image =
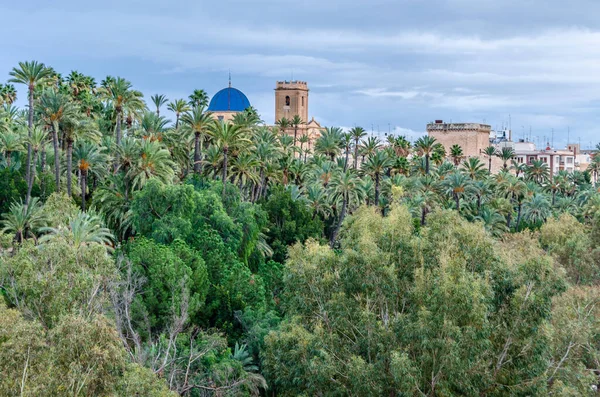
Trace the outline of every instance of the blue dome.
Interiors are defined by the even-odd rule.
[[[240,90],[230,87],[221,90],[214,95],[211,100],[209,105],[208,110],[213,112],[232,111],[240,112],[251,106],[247,97]]]

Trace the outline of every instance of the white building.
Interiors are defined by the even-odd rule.
[[[552,174],[555,174],[563,170],[568,172],[572,172],[579,168],[579,164],[576,161],[576,155],[574,150],[569,150],[569,148],[561,150],[552,149],[549,145],[544,149],[537,149],[534,143],[522,140],[514,143],[514,147],[517,163],[531,165],[534,160],[540,160],[548,166]]]

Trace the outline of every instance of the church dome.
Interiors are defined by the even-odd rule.
[[[251,106],[247,96],[239,90],[232,87],[227,87],[216,93],[212,98],[209,105],[208,110],[212,112],[220,112],[229,111],[240,112]]]

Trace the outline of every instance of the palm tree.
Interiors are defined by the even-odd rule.
[[[546,163],[541,160],[533,160],[530,166],[526,169],[525,173],[527,178],[528,179],[540,184],[544,182],[549,179],[550,172],[549,168]]]
[[[38,198],[34,197],[28,205],[22,202],[13,202],[9,208],[9,212],[3,215],[4,219],[2,233],[10,233],[15,235],[14,240],[18,243],[22,243],[25,238],[29,237],[36,238],[36,234],[46,225],[47,219]]]
[[[508,227],[505,225],[504,218],[499,212],[492,208],[488,207],[484,207],[478,215],[474,219],[474,220],[483,222],[484,227],[491,235],[495,237],[499,237],[505,233],[509,231]]]
[[[471,182],[468,177],[461,173],[456,171],[451,174],[445,178],[442,182],[442,186],[447,194],[452,196],[456,204],[456,210],[460,212],[460,202],[461,198],[467,195],[471,190]]]
[[[0,105],[2,105],[6,104],[10,106],[11,105],[16,101],[17,96],[17,92],[13,84],[6,84],[4,85],[0,84]]]
[[[308,144],[310,140],[309,136],[307,134],[303,134],[299,139],[300,145],[300,149],[299,153],[301,158],[304,152],[303,148],[304,144]]]
[[[21,136],[17,133],[10,131],[0,133],[0,149],[2,152],[6,161],[7,167],[11,166],[12,153],[17,152],[23,150],[23,140]]]
[[[380,181],[381,175],[385,173],[388,168],[392,165],[392,161],[385,151],[379,151],[375,152],[375,154],[369,157],[362,167],[365,173],[369,175],[374,179],[375,185],[375,204],[377,207],[380,203],[379,197],[380,195]]]
[[[306,199],[308,205],[312,210],[312,219],[315,219],[318,214],[326,218],[329,216],[331,209],[329,202],[329,197],[325,189],[321,185],[317,184],[312,184],[307,187],[305,191]]]
[[[317,140],[315,144],[315,152],[321,153],[330,157],[331,161],[335,161],[335,157],[341,152],[342,138],[343,131],[338,127],[328,127],[321,131],[321,136]]]
[[[132,89],[132,84],[128,81],[120,77],[114,78],[108,76],[104,82],[103,87],[100,91],[100,96],[112,105],[116,114],[115,130],[116,142],[118,148],[121,144],[122,133],[121,135],[122,119],[125,109],[133,113],[145,108],[142,98],[143,94],[139,91]],[[115,169],[116,171],[118,160],[118,153],[115,159]]]
[[[156,178],[164,183],[168,183],[172,181],[175,173],[175,163],[172,161],[170,153],[161,143],[157,141],[143,140],[140,149],[140,156],[129,171],[132,183],[132,189],[141,188],[146,184],[148,180]]]
[[[176,121],[175,128],[178,129],[179,125],[180,116],[185,113],[191,110],[191,109],[188,103],[183,99],[178,99],[174,101],[169,103],[167,107],[170,111],[174,112],[176,116]]]
[[[461,161],[464,156],[463,150],[461,146],[457,144],[455,144],[451,146],[450,151],[450,156],[453,160],[454,165],[457,166],[459,165]]]
[[[462,172],[467,175],[468,175],[470,179],[475,180],[483,179],[485,177],[485,173],[484,166],[481,162],[479,158],[475,157],[472,157],[465,160],[462,164]]]
[[[501,152],[496,152],[496,156],[500,158],[503,162],[503,169],[506,171],[508,168],[507,164],[509,160],[513,159],[515,156],[515,152],[513,148],[508,147],[504,147],[499,151]],[[491,163],[491,156],[490,158],[490,165]]]
[[[34,92],[37,85],[46,81],[52,74],[54,72],[43,64],[36,61],[24,62],[19,62],[19,68],[14,68],[9,73],[10,77],[9,82],[26,85],[28,88],[28,137],[30,137],[33,129],[34,103]],[[28,144],[27,151],[26,178],[28,182],[30,178],[31,148]]]
[[[359,145],[359,141],[367,135],[366,131],[361,127],[353,127],[349,132],[350,136],[353,138],[354,142],[354,167],[355,171],[357,169],[358,153]]]
[[[492,159],[496,154],[496,148],[493,146],[487,146],[483,151],[483,152],[487,157],[488,155],[488,174],[491,174]]]
[[[377,137],[370,136],[366,140],[362,141],[361,150],[361,154],[363,158],[363,162],[365,157],[369,157],[373,155],[376,152],[381,149],[382,145],[380,139]]]
[[[342,134],[342,145],[344,149],[345,154],[344,167],[343,166],[344,171],[348,169],[349,156],[353,139],[350,133],[346,133]]]
[[[296,146],[297,137],[298,127],[305,123],[299,115],[294,115],[292,119],[290,121],[291,126],[294,128],[294,138],[293,145]]]
[[[99,244],[105,246],[110,250],[114,237],[110,231],[103,224],[101,219],[98,215],[82,212],[80,212],[70,220],[68,227],[61,227],[57,228],[49,227],[44,227],[39,230],[48,233],[40,238],[40,243],[45,243],[51,241],[56,238],[63,238],[76,248],[86,245],[95,244]]]
[[[359,188],[360,180],[353,171],[348,170],[337,173],[330,183],[330,190],[334,197],[342,200],[342,207],[339,216],[338,222],[333,231],[330,242],[331,246],[334,245],[344,220],[349,202],[354,198],[357,198]]]
[[[26,198],[25,203],[28,204],[31,197],[32,186],[35,179],[36,171],[37,159],[39,151],[46,145],[48,136],[47,132],[40,128],[35,127],[33,130],[31,136],[27,138],[27,143],[31,146],[32,152],[32,165],[30,181],[28,181],[28,185]]]
[[[82,202],[82,211],[86,211],[86,195],[88,176],[91,173],[99,177],[103,171],[107,159],[96,144],[89,142],[82,141],[77,143],[73,151],[73,155],[79,171],[80,177],[81,196]]]
[[[419,153],[425,157],[425,172],[428,176],[430,169],[430,155],[434,152],[437,142],[434,137],[428,136],[423,136],[416,141],[414,147]]]
[[[202,107],[200,108],[205,108],[207,107],[209,102],[208,100],[209,98],[207,92],[202,89],[195,89],[192,94],[188,96],[190,106],[193,108]]]
[[[212,113],[208,112],[207,113],[203,107],[196,107],[190,112],[184,114],[182,118],[182,122],[186,128],[185,129],[193,133],[194,137],[194,173],[199,174],[201,173],[201,160],[202,144],[204,140],[204,134],[206,133],[213,122]]]
[[[223,188],[222,195],[225,196],[227,173],[228,155],[231,150],[238,150],[252,143],[251,142],[247,135],[247,130],[242,126],[229,123],[219,120],[215,120],[208,130],[208,133],[211,137],[215,145],[220,148],[223,154],[223,163],[222,178]]]
[[[529,223],[534,224],[545,222],[547,218],[551,215],[551,209],[550,204],[544,195],[536,194],[530,200],[525,202],[523,206],[523,216]]]
[[[72,165],[73,145],[76,140],[82,140],[82,139],[98,143],[101,138],[101,133],[98,129],[97,124],[92,120],[77,113],[71,118],[67,119],[63,122],[64,140],[66,144],[66,151],[67,195],[70,197],[72,193]]]
[[[51,90],[45,90],[40,99],[38,113],[43,123],[51,129],[54,151],[54,160],[56,191],[60,192],[60,160],[58,136],[60,123],[73,118],[76,116],[76,109],[72,102],[64,95]]]
[[[509,167],[515,171],[516,178],[521,176],[521,174],[525,174],[525,172],[527,169],[527,165],[523,163],[520,163],[514,160],[511,161],[511,167]]]
[[[168,102],[168,100],[166,96],[162,94],[156,94],[152,96],[151,95],[151,100],[155,106],[156,108],[156,115],[160,117],[160,109],[164,104]]]
[[[285,134],[287,130],[291,125],[291,124],[290,120],[284,117],[279,120],[276,121],[275,124],[279,129],[281,134]]]
[[[245,187],[248,183],[257,184],[259,180],[259,176],[256,172],[257,167],[259,166],[259,162],[255,155],[245,152],[244,152],[231,160],[231,171],[233,178],[233,182],[238,184],[240,191],[243,192]]]

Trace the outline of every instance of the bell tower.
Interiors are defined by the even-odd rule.
[[[290,120],[296,115],[300,116],[303,122],[304,123],[308,123],[308,87],[306,82],[294,80],[292,81],[277,81],[275,91],[275,122],[285,117],[286,119]]]

